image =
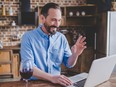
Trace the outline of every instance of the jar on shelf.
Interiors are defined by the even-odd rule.
[[[82,11],[81,14],[83,16],[87,15],[86,14],[85,11]]]
[[[69,16],[73,16],[73,12],[69,12]]]
[[[14,20],[11,25],[14,26],[16,26],[16,24]]]
[[[76,16],[80,16],[80,14],[78,10],[76,13]]]

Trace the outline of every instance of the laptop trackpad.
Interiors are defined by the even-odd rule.
[[[82,74],[78,74],[70,77],[69,78],[72,82],[73,83],[74,83],[81,80],[86,79],[88,75],[88,73],[80,73]]]
[[[72,82],[73,84],[82,80],[86,79],[88,75],[88,73],[80,73],[82,74],[78,74],[70,77],[69,78]],[[71,86],[67,86],[69,87],[73,87],[72,84]]]

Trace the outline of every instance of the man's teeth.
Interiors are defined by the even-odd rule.
[[[57,28],[54,28],[53,31],[56,32],[57,30]]]

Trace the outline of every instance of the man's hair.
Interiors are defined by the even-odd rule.
[[[50,8],[57,9],[61,10],[60,6],[58,4],[54,3],[46,3],[48,4],[44,5],[40,13],[41,14],[45,16],[46,18],[48,16],[48,12]]]

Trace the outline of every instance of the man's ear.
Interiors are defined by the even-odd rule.
[[[42,15],[40,15],[40,19],[41,23],[45,23],[45,17]]]

